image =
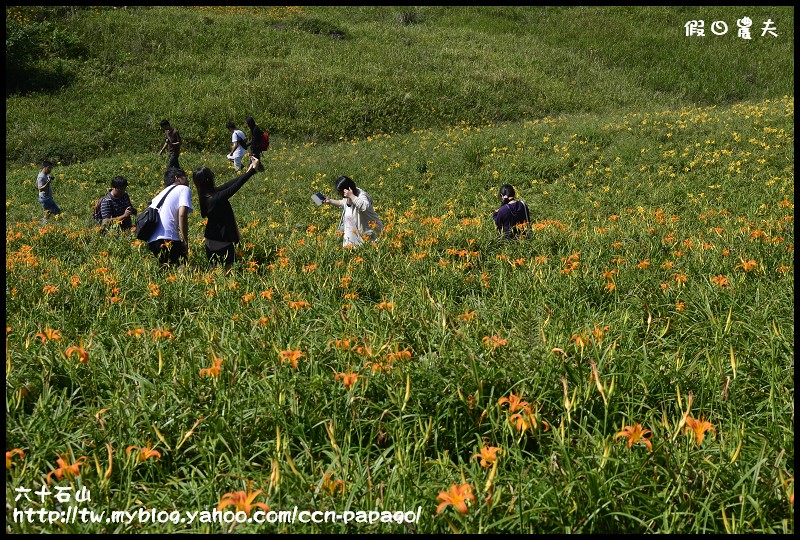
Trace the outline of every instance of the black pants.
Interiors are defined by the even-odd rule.
[[[160,264],[165,265],[172,265],[179,266],[187,263],[187,246],[181,240],[167,240],[161,239],[148,243],[149,250],[158,258]]]
[[[173,167],[178,168],[180,169],[179,160],[179,151],[177,150],[169,153],[169,157],[167,165],[167,168]]]

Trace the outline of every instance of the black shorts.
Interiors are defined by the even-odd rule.
[[[236,259],[235,248],[233,242],[226,247],[219,250],[213,251],[206,246],[206,252],[210,265],[213,265],[221,263],[228,265],[232,265]]]

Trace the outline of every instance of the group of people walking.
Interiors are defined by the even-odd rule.
[[[206,254],[210,267],[222,263],[228,271],[236,261],[235,244],[242,240],[230,200],[257,172],[265,170],[261,161],[262,152],[269,148],[269,135],[256,124],[251,116],[244,121],[250,129],[250,139],[230,121],[226,126],[231,135],[231,152],[226,156],[232,163],[239,176],[220,185],[216,185],[216,175],[210,168],[203,166],[192,171],[192,180],[197,190],[201,216],[207,219],[204,235]],[[146,242],[149,249],[162,265],[182,265],[187,263],[189,240],[188,215],[193,211],[192,195],[187,172],[180,167],[179,159],[182,142],[179,132],[166,119],[159,124],[164,131],[164,144],[158,154],[168,153],[167,168],[164,177],[164,188],[148,205],[158,211],[159,223]],[[339,176],[333,185],[340,198],[325,197],[321,202],[342,208],[337,230],[342,233],[342,246],[349,247],[377,241],[384,226],[375,210],[372,197],[348,176]],[[130,230],[133,226],[132,216],[137,214],[127,193],[128,182],[123,176],[117,176],[111,182],[110,190],[95,204],[93,217],[96,223],[105,227],[116,226],[123,230]],[[502,238],[516,238],[526,234],[525,225],[531,222],[528,206],[516,197],[514,187],[505,183],[499,190],[501,205],[492,215],[499,234]],[[38,197],[46,216],[62,213],[52,196],[52,162],[45,160],[37,179]],[[250,164],[242,163],[249,147]]]

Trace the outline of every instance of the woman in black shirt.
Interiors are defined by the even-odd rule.
[[[252,155],[248,170],[236,178],[220,186],[215,186],[215,175],[209,168],[203,167],[193,171],[193,181],[197,189],[201,212],[201,216],[208,218],[204,235],[208,260],[211,266],[224,261],[226,270],[230,270],[236,259],[234,244],[240,241],[240,234],[229,199],[255,174],[260,161]]]

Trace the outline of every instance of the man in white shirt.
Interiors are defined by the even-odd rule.
[[[225,125],[231,134],[231,142],[232,146],[231,152],[227,156],[228,159],[233,161],[235,170],[239,173],[242,169],[242,159],[246,152],[247,143],[246,136],[243,131],[236,129],[235,125],[231,120]]]
[[[159,222],[148,242],[149,249],[158,259],[160,264],[179,265],[186,264],[188,260],[188,215],[193,209],[191,200],[192,194],[188,182],[188,175],[184,170],[170,166],[165,173],[164,178],[165,189],[156,196],[149,206],[156,208],[161,200],[165,198],[159,210]]]

